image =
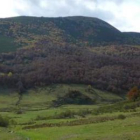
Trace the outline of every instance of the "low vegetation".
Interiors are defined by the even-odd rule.
[[[15,120],[14,120],[7,116],[1,116],[0,114],[0,127],[9,127],[7,126],[16,124]]]
[[[136,87],[134,87],[131,89],[130,90],[127,95],[128,95],[128,99],[132,101],[140,100],[140,89],[139,88],[135,86]]]
[[[44,140],[48,139],[52,140],[57,139],[69,138],[70,137],[75,140],[96,139],[100,137],[101,140],[106,139],[107,135],[111,140],[122,139],[129,137],[133,137],[129,131],[135,133],[136,140],[140,137],[139,129],[140,103],[139,99],[134,101],[126,99],[124,100],[120,100],[121,97],[117,95],[100,91],[88,85],[70,85],[62,84],[60,85],[53,85],[42,88],[33,89],[23,94],[21,99],[18,105],[15,105],[19,99],[19,94],[9,90],[1,89],[0,100],[0,135],[2,139],[9,140],[10,138],[22,140],[30,139],[36,140],[40,139]],[[60,99],[64,100],[62,105],[56,107],[52,106],[52,102],[53,104],[55,99],[56,102]],[[86,104],[83,102],[88,96],[91,100],[96,99],[96,103],[95,101],[94,104]],[[77,104],[77,99],[78,97],[78,102],[82,100],[83,103]],[[117,103],[111,103],[110,100],[117,101]],[[67,103],[67,98],[71,98],[69,100],[73,102],[68,102]],[[117,135],[119,130],[121,135]],[[98,134],[97,134],[95,130],[98,130]],[[114,133],[115,137],[111,135]],[[113,133],[108,133],[111,131]]]
[[[53,102],[53,106],[58,106],[68,104],[77,104],[82,105],[86,104],[84,105],[92,104],[95,102],[89,97],[83,94],[79,91],[75,90],[72,90],[70,91],[65,95],[62,97],[58,97],[56,101],[55,99]]]

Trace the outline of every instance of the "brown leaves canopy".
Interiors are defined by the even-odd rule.
[[[134,101],[138,99],[139,97],[140,99],[140,89],[139,91],[138,87],[134,86],[136,87],[134,87],[131,89],[130,90],[128,93],[128,99]]]

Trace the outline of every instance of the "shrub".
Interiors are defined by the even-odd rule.
[[[79,91],[75,90],[72,90],[70,91],[65,95],[62,97],[58,97],[58,99],[53,101],[53,106],[57,107],[58,106],[66,104],[77,104],[82,105],[86,104],[87,105],[95,103],[94,102],[91,98],[83,94]]]
[[[23,114],[25,112],[22,110],[18,110],[17,109],[16,114]]]
[[[130,90],[127,95],[129,100],[134,101],[135,101],[140,98],[140,89],[139,91],[138,87],[134,87],[131,89]]]
[[[8,117],[2,117],[0,114],[0,126],[3,127],[8,127],[10,123],[10,118]]]
[[[92,110],[86,109],[82,109],[84,110],[79,110],[77,113],[78,116],[85,117],[87,115],[92,113]]]
[[[53,117],[51,116],[42,116],[38,115],[35,120],[42,120],[53,119]]]
[[[8,127],[10,124],[15,125],[17,124],[16,121],[6,116],[1,116],[0,114],[0,127]]]
[[[55,116],[53,117],[57,119],[70,118],[74,118],[75,112],[74,112],[70,110],[66,110],[65,112],[61,112],[61,113]]]
[[[122,114],[120,114],[119,116],[118,114],[118,119],[122,119],[122,120],[126,118],[126,116]]]

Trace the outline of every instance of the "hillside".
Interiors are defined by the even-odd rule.
[[[118,94],[126,93],[131,87],[140,85],[140,52],[139,33],[123,33],[113,27],[107,23],[97,18],[83,17],[47,18],[41,17],[40,18],[34,17],[16,17],[14,18],[0,19],[0,45],[1,52],[10,52],[8,53],[1,53],[0,58],[0,85],[16,89],[20,92],[23,92],[27,89],[38,86],[44,86],[56,83],[70,83],[91,85],[99,89],[114,92]]]
[[[1,61],[0,70],[1,71],[0,78],[0,85],[3,86],[14,87],[20,91],[37,86],[43,86],[55,83],[78,83],[84,84],[91,85],[102,90],[107,90],[112,92],[121,93],[128,91],[131,87],[140,85],[140,72],[139,74],[140,68],[140,47],[126,46],[111,46],[90,48],[80,47],[73,46],[65,44],[65,45],[52,44],[44,41],[39,43],[35,48],[22,49],[14,53],[4,54],[0,55],[0,63]]]
[[[19,103],[18,105],[24,109],[27,109],[27,107],[30,111],[30,106],[32,106],[35,108],[41,106],[43,111],[44,108],[52,107],[54,106],[51,106],[53,101],[56,100],[57,100],[57,98],[66,96],[69,91],[78,91],[90,98],[93,102],[93,104],[91,104],[91,108],[94,105],[110,103],[114,103],[119,101],[123,101],[123,97],[113,94],[109,92],[104,92],[100,90],[98,90],[88,86],[89,85],[75,84],[55,84],[48,86],[39,88],[31,89],[25,92],[25,94],[23,94],[22,98]],[[13,90],[0,88],[0,112],[4,110],[4,109],[9,110],[11,110],[16,106],[19,99],[19,97],[18,93]],[[73,104],[72,102],[71,106],[77,105],[79,104]],[[70,105],[68,104],[70,103],[66,104],[64,105]]]
[[[64,43],[75,44],[79,46],[88,46],[92,47],[100,45],[117,44],[140,44],[139,33],[123,33],[107,23],[97,18],[83,17],[78,16],[76,17],[62,17],[56,18],[34,17],[30,17],[22,16],[20,17],[8,18],[4,19],[0,19],[0,52],[9,52],[14,51],[18,48],[25,47],[32,47],[41,40],[44,39],[48,41],[59,43]]]
[[[6,140],[32,140],[53,140],[57,139],[88,140],[96,139],[105,140],[120,140],[131,139],[138,140],[140,137],[139,125],[140,109],[139,90],[135,88],[129,92],[128,101],[126,94],[133,86],[140,86],[140,33],[125,33],[121,32],[107,23],[97,18],[81,17],[49,18],[39,17],[16,17],[14,18],[0,19],[0,138]],[[133,97],[135,97],[133,102]]]

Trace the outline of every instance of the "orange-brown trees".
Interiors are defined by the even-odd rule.
[[[134,87],[131,89],[130,90],[128,93],[128,99],[134,101],[138,99],[139,97],[140,99],[140,89],[139,91],[138,87],[134,86],[136,87]]]

